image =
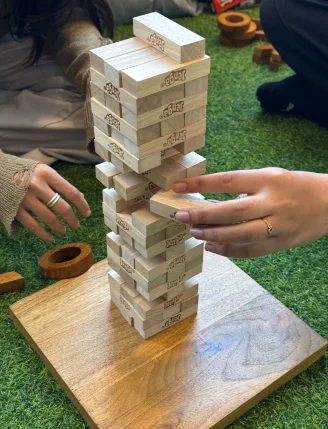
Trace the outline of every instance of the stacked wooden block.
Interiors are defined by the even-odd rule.
[[[106,161],[96,167],[96,175],[106,188],[103,192],[103,208],[106,225],[112,230],[107,236],[108,257],[110,266],[109,280],[112,299],[127,321],[137,329],[145,339],[198,312],[198,285],[191,279],[202,270],[203,244],[191,237],[188,227],[175,221],[174,214],[183,203],[185,207],[207,204],[202,196],[178,196],[170,190],[175,181],[205,173],[207,161],[194,151],[204,146],[205,142],[208,77],[210,70],[210,59],[205,54],[205,43],[204,39],[157,13],[152,13],[134,19],[134,38],[99,48],[91,51],[91,74],[92,108],[95,126],[95,151]]]

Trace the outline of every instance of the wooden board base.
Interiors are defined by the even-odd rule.
[[[203,273],[195,278],[200,287],[200,304],[198,314],[145,341],[125,320],[110,301],[106,260],[96,264],[85,274],[75,279],[63,280],[11,306],[11,314],[16,325],[67,393],[90,427],[104,429],[128,429],[173,428],[179,429],[225,427],[275,390],[305,369],[324,354],[328,343],[248,276],[227,259],[206,253]]]

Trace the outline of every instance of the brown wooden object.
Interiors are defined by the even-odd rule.
[[[16,290],[21,289],[25,286],[25,281],[23,277],[19,274],[15,272],[8,272],[0,274],[0,294],[4,294],[10,292],[12,292]]]
[[[228,37],[231,39],[236,40],[253,40],[255,36],[256,30],[256,24],[253,22],[251,22],[248,29],[244,32],[239,33],[228,33],[224,35]]]
[[[229,33],[244,33],[249,27],[251,22],[251,18],[245,14],[237,12],[226,12],[218,15],[218,25],[220,29],[224,32]]]
[[[70,243],[48,251],[39,258],[39,266],[41,274],[46,278],[51,279],[66,279],[78,276],[86,272],[93,265],[94,261],[91,247],[87,244],[83,243]]]
[[[165,428],[192,429],[224,428],[274,391],[304,370],[324,354],[327,342],[252,279],[227,259],[205,252],[204,272],[193,279],[199,286],[200,303],[198,313],[145,341],[134,328],[128,325],[117,307],[111,303],[107,278],[108,266],[106,261],[100,262],[79,278],[61,281],[14,304],[10,308],[15,324],[63,388],[91,428],[108,429],[144,429]],[[270,409],[271,417],[274,418],[274,409]]]
[[[242,47],[246,46],[250,44],[252,40],[236,40],[232,39],[225,34],[226,33],[221,32],[219,37],[221,44],[231,47]]]

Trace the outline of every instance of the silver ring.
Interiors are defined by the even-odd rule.
[[[60,194],[56,193],[55,194],[47,204],[46,204],[48,208],[52,208],[60,199],[61,198]]]

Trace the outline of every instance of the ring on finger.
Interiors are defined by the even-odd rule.
[[[275,230],[272,224],[269,223],[266,219],[262,218],[261,220],[262,220],[266,223],[267,227],[267,233],[268,237],[272,237],[274,235],[275,231]]]
[[[48,208],[52,208],[55,204],[57,204],[61,197],[62,196],[58,193],[55,193],[53,197],[47,202],[49,203],[46,203],[46,205]]]

